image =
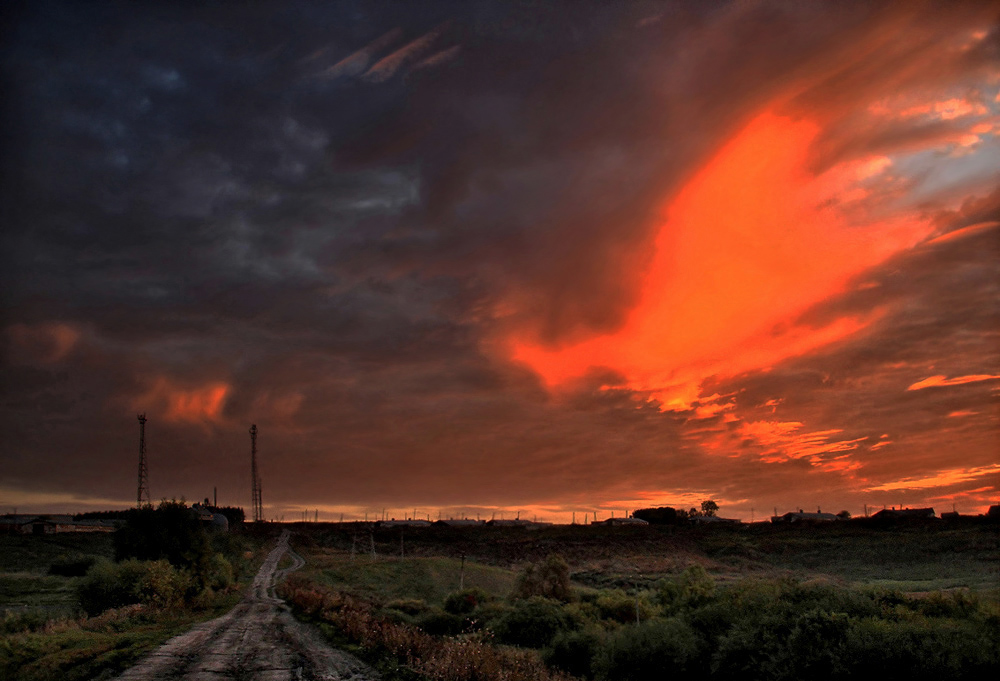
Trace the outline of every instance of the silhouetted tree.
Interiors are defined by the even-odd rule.
[[[132,558],[147,561],[165,559],[176,567],[188,569],[199,580],[204,581],[211,570],[212,549],[204,524],[183,501],[163,500],[157,508],[145,507],[131,510],[124,525],[115,532],[114,539],[116,560],[120,561]]]
[[[658,507],[656,508],[646,508],[637,510],[633,512],[632,516],[636,518],[644,520],[652,524],[673,524],[677,523],[679,519],[678,513],[673,507]]]
[[[706,500],[701,503],[701,511],[704,516],[714,517],[718,511],[719,507],[717,503],[713,500]]]

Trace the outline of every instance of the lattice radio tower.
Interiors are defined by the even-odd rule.
[[[145,444],[144,431],[147,416],[143,413],[137,415],[140,427],[139,448],[139,455],[137,497],[137,508],[151,505],[148,487],[148,473],[146,459],[146,448]]]
[[[251,465],[252,487],[252,514],[254,523],[263,521],[261,491],[261,483],[258,473],[256,453],[256,445],[257,429],[256,424],[252,424],[249,431],[251,438]]]

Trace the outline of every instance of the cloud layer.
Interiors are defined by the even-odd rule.
[[[273,516],[318,507],[330,514],[399,509],[529,509],[563,521],[576,512],[718,499],[724,515],[747,516],[790,507],[936,504],[976,513],[996,499],[1000,442],[1000,140],[1000,28],[985,5],[827,3],[553,3],[530,9],[507,3],[301,3],[276,8],[238,5],[23,3],[4,8],[2,145],[0,186],[2,323],[0,507],[99,505],[134,498],[137,451],[135,412],[146,411],[151,495],[202,498],[218,486],[221,502],[248,503],[250,422],[258,423],[265,503]]]

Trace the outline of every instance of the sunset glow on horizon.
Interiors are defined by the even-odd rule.
[[[725,517],[761,519],[775,509],[934,506],[979,514],[1000,497],[1000,23],[987,3],[852,3],[583,3],[572,12],[491,2],[343,7],[295,0],[283,11],[254,6],[102,7],[98,13],[60,0],[26,7],[2,52],[9,123],[0,197],[4,223],[2,271],[0,509],[86,510],[135,499],[137,413],[145,413],[151,497],[201,499],[217,487],[223,504],[249,505],[248,424],[256,422],[266,516],[293,518],[311,508],[331,519],[382,515],[523,515],[559,521],[664,504],[686,509],[713,498]]]

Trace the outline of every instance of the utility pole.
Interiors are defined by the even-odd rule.
[[[258,473],[256,453],[256,447],[257,427],[253,423],[249,431],[251,438],[251,465],[252,487],[252,514],[254,523],[263,521],[262,512],[261,488],[260,479]]]
[[[144,430],[146,419],[145,413],[137,415],[140,427],[139,452],[140,456],[138,468],[137,508],[151,505],[148,487],[148,473],[146,461],[146,449],[144,435]]]

